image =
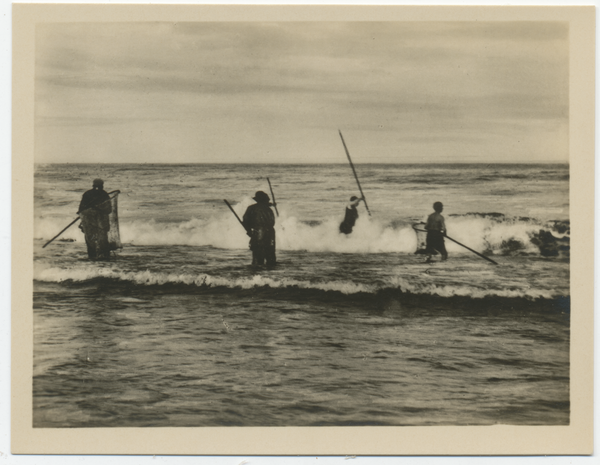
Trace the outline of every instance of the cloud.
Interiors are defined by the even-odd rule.
[[[396,143],[381,134],[397,132],[427,151],[427,134],[434,154],[441,140],[457,144],[462,140],[472,151],[487,152],[492,144],[502,144],[516,135],[517,127],[526,128],[533,152],[535,139],[551,137],[560,151],[568,144],[568,30],[565,23],[465,23],[363,22],[341,23],[75,23],[39,25],[36,34],[36,127],[41,128],[36,135],[36,159],[47,161],[70,156],[67,150],[55,154],[43,128],[53,126],[65,141],[69,139],[92,159],[96,156],[84,144],[107,148],[101,156],[119,148],[104,138],[113,137],[128,148],[117,159],[135,161],[141,152],[150,153],[154,149],[126,132],[151,132],[159,149],[154,156],[172,160],[167,148],[178,146],[183,151],[178,158],[192,157],[193,145],[201,140],[215,154],[221,147],[234,152],[263,153],[271,138],[285,161],[318,160],[331,144],[323,139],[314,150],[321,155],[297,158],[302,151],[288,149],[280,134],[302,143],[299,136],[315,141],[341,126],[362,132],[365,142],[390,153],[394,147],[382,147],[382,143]],[[567,152],[528,156],[566,160]],[[87,140],[69,133],[86,127]],[[213,135],[226,133],[239,138],[221,141]],[[547,127],[561,128],[552,135]],[[103,132],[107,126],[114,126],[110,134]]]

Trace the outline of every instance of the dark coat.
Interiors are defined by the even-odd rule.
[[[107,215],[111,213],[112,209],[110,198],[108,193],[102,189],[91,189],[84,193],[81,200],[77,214],[81,212],[90,208],[95,208],[98,212],[103,213]]]
[[[106,259],[110,257],[110,245],[108,239],[108,233],[110,229],[110,222],[109,215],[112,211],[112,207],[109,194],[102,189],[93,189],[84,193],[79,206],[78,213],[81,218],[80,228],[84,231],[89,258],[93,260],[100,259]]]
[[[250,249],[252,250],[253,258],[252,265],[263,265],[266,259],[267,266],[271,266],[276,264],[276,256],[275,251],[276,247],[275,240],[275,217],[273,212],[267,202],[259,202],[248,207],[243,217],[243,224],[250,238]]]
[[[339,228],[340,232],[346,234],[350,234],[352,231],[356,221],[359,216],[356,206],[351,207],[346,207],[345,213],[345,217]]]
[[[267,203],[257,203],[248,207],[243,217],[243,224],[251,238],[250,245],[251,250],[255,246],[265,246],[272,245],[274,238],[275,215]]]

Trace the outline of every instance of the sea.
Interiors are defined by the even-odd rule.
[[[341,234],[338,229],[350,197],[361,193],[349,164],[36,164],[34,172],[34,291],[33,428],[259,426],[569,425],[570,283],[569,164],[358,164],[354,166],[366,201],[358,207],[359,217],[351,235]],[[97,177],[104,179],[106,192],[118,190],[118,212],[121,247],[109,261],[89,262],[83,234],[75,223],[47,246],[43,246],[75,219],[81,197]],[[266,192],[276,204],[277,267],[252,267],[249,239],[226,200],[240,218],[258,190]],[[435,201],[443,201],[449,260],[425,263],[413,225],[425,221]]]

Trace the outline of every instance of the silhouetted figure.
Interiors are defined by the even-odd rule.
[[[431,262],[432,255],[436,254],[436,251],[440,253],[442,257],[442,260],[446,260],[448,256],[445,246],[444,236],[446,235],[446,228],[444,218],[441,214],[443,210],[443,204],[440,202],[433,203],[434,213],[430,214],[427,220],[425,227],[427,231],[426,246],[426,252],[428,256],[426,262]]]
[[[95,179],[93,182],[93,188],[83,194],[79,207],[78,213],[81,219],[80,229],[84,232],[89,260],[105,260],[110,259],[110,248],[108,238],[108,233],[110,229],[109,215],[112,210],[110,198],[108,194],[103,188],[104,183],[102,179]]]
[[[356,221],[359,216],[357,209],[358,205],[362,199],[355,196],[350,197],[350,203],[346,206],[344,219],[339,227],[340,232],[346,234],[350,234],[352,231]]]
[[[253,256],[252,265],[262,265],[266,262],[267,267],[276,265],[276,257],[275,232],[274,228],[275,222],[275,216],[270,207],[270,199],[268,195],[262,191],[258,191],[253,199],[257,202],[248,207],[243,217],[243,224],[250,238],[250,247]]]

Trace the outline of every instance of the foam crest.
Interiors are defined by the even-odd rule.
[[[37,217],[34,222],[34,238],[41,239],[45,241],[49,240],[57,234],[67,225],[77,217],[68,218],[44,217]],[[60,235],[59,240],[64,240],[77,242],[81,241],[84,242],[84,237],[83,233],[79,228],[79,222],[77,222]]]
[[[297,214],[282,209],[276,223],[277,250],[303,250],[312,252],[359,253],[413,253],[417,247],[417,236],[410,225],[396,226],[384,223],[377,219],[363,214],[358,219],[351,235],[341,234],[338,229],[341,218],[329,218],[317,224],[308,224],[300,220]],[[120,224],[121,239],[124,244],[155,246],[184,245],[195,246],[209,246],[226,249],[247,249],[249,239],[245,231],[233,214],[226,210],[214,216],[200,219],[195,218],[182,222],[160,222],[150,219],[146,221],[134,220],[122,220]],[[445,218],[449,236],[467,246],[481,253],[490,251],[499,254],[508,249],[534,254],[539,253],[539,248],[530,240],[542,229],[551,229],[532,220],[500,219],[466,215]],[[36,218],[34,229],[36,238],[48,240],[64,227],[66,219],[44,218]],[[62,234],[60,240],[84,242],[83,233],[74,225]],[[447,239],[446,246],[451,255],[471,253]],[[233,207],[240,218],[252,200],[248,198]]]
[[[536,289],[526,288],[518,289],[514,288],[492,289],[484,289],[472,286],[460,285],[452,284],[444,285],[425,283],[411,283],[400,277],[389,278],[390,286],[412,294],[417,294],[434,295],[442,297],[453,297],[457,296],[468,297],[478,299],[489,297],[523,298],[536,299],[542,298],[549,299],[561,295],[560,292],[556,292],[546,289]]]
[[[446,221],[448,235],[459,242],[481,253],[490,250],[494,252],[501,252],[508,242],[516,242],[525,253],[538,253],[539,249],[531,242],[531,237],[540,230],[540,225],[524,221],[509,219],[499,221],[494,219],[481,217],[464,216],[462,217],[452,217]],[[448,240],[446,246],[449,253],[464,253],[466,249]]]
[[[414,231],[409,226],[399,229],[395,229],[365,215],[358,218],[351,234],[346,235],[339,232],[339,219],[331,218],[317,225],[310,225],[300,221],[295,216],[289,216],[283,214],[276,228],[278,249],[287,250],[305,250],[315,252],[360,253],[400,252],[409,253],[416,251],[417,241]]]
[[[344,294],[369,293],[375,293],[377,289],[373,286],[341,280],[316,283],[308,281],[288,278],[276,279],[260,275],[255,275],[250,277],[238,278],[215,277],[208,274],[199,274],[195,275],[187,274],[162,273],[152,272],[148,270],[137,272],[128,272],[115,270],[107,268],[81,267],[66,269],[48,266],[37,265],[33,275],[35,280],[46,282],[63,282],[67,281],[82,282],[97,278],[103,278],[132,283],[138,285],[153,285],[180,284],[200,286],[237,288],[246,290],[261,287],[267,287],[275,289],[297,288],[339,292]]]
[[[65,269],[37,264],[34,271],[34,279],[38,281],[59,283],[68,281],[83,282],[98,278],[110,279],[142,286],[176,284],[213,288],[222,287],[246,290],[258,288],[316,290],[337,292],[347,295],[362,293],[374,294],[381,290],[390,289],[399,290],[406,293],[446,297],[463,296],[477,299],[492,296],[514,298],[554,298],[557,294],[550,290],[538,289],[485,289],[464,285],[444,285],[425,283],[411,283],[399,276],[389,278],[383,286],[371,285],[342,280],[316,282],[289,278],[273,278],[259,274],[247,277],[237,278],[218,277],[207,274],[182,274],[153,272],[148,270],[136,272],[121,271],[109,268],[98,268],[91,266],[84,266]]]

